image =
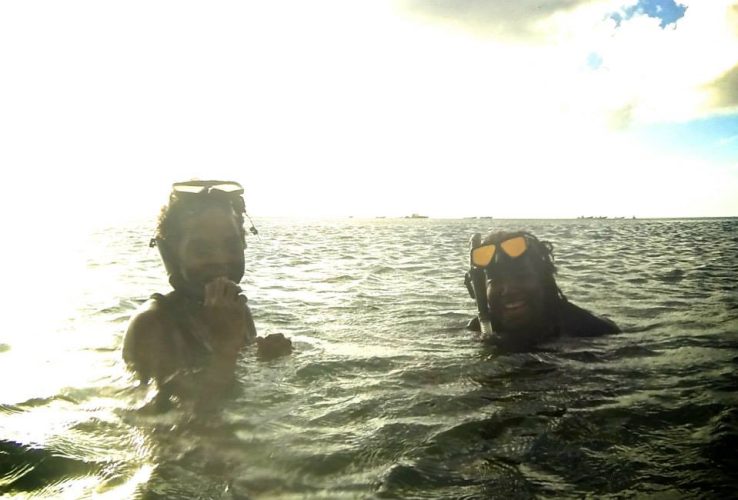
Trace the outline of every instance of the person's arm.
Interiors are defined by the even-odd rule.
[[[245,320],[246,324],[246,341],[249,343],[256,341],[257,347],[257,356],[262,360],[269,360],[286,355],[290,355],[293,349],[291,340],[285,337],[282,333],[270,334],[264,337],[258,337],[251,312],[247,304],[244,303],[246,316]]]
[[[254,342],[257,337],[257,332],[251,311],[247,304],[244,302],[245,314],[245,332],[246,342],[250,344]]]
[[[208,350],[207,354],[192,352],[193,346],[185,340],[188,336],[181,330],[184,326],[172,320],[170,311],[165,310],[158,301],[150,301],[131,320],[124,340],[123,357],[129,367],[145,385],[154,379],[158,387],[157,402],[164,403],[172,394],[182,400],[192,401],[196,406],[212,406],[231,384],[238,356],[248,337],[255,336],[255,328],[249,310],[240,300],[234,301],[213,300],[204,308],[201,326],[190,325],[194,328],[207,328],[207,338],[205,342]],[[199,355],[201,359],[193,364],[192,358]]]
[[[123,350],[123,358],[128,366],[145,385],[152,379],[158,379],[162,377],[162,368],[168,363],[162,363],[160,356],[162,352],[162,325],[159,317],[161,313],[157,304],[152,300],[145,304],[143,309],[134,315],[131,319],[125,336]]]

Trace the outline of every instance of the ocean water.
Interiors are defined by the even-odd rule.
[[[54,309],[26,307],[25,323],[0,335],[0,495],[10,498],[618,498],[729,498],[738,492],[738,219],[674,220],[507,220],[359,219],[311,220],[257,220],[261,238],[250,237],[244,285],[260,334],[284,332],[296,346],[294,355],[269,362],[257,361],[253,348],[247,349],[238,368],[238,385],[219,411],[198,419],[178,409],[156,416],[138,410],[150,395],[135,386],[121,359],[120,350],[128,318],[150,293],[168,288],[156,250],[147,248],[153,222],[147,221],[97,231],[83,242],[76,267],[61,260],[51,267],[56,299]],[[527,353],[504,353],[477,343],[463,325],[476,312],[463,284],[469,234],[490,229],[527,229],[554,243],[559,285],[572,302],[616,321],[625,332],[609,337],[559,340]]]

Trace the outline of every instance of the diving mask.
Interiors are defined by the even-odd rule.
[[[472,267],[483,269],[490,265],[494,260],[499,248],[504,254],[513,259],[520,257],[528,250],[528,243],[525,237],[521,235],[508,238],[498,243],[491,243],[481,244],[471,249],[471,261]]]

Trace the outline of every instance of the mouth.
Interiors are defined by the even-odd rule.
[[[505,301],[502,305],[503,311],[508,312],[516,312],[521,311],[527,308],[527,301],[523,299],[519,299],[517,300],[509,301]]]
[[[530,318],[532,309],[529,299],[520,294],[516,294],[505,297],[501,297],[497,309],[499,315],[503,322],[509,326],[516,325],[520,323],[526,323]]]

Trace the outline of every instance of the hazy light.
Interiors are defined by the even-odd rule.
[[[689,2],[682,18],[670,23],[634,10],[617,22],[608,16],[634,2],[591,2],[538,19],[529,37],[484,36],[483,28],[466,29],[462,21],[434,22],[392,2],[322,2],[259,3],[129,2],[124,5],[94,3],[4,3],[0,10],[0,60],[6,76],[0,82],[0,160],[10,173],[12,189],[2,200],[2,210],[39,223],[92,227],[156,213],[172,182],[198,177],[234,179],[245,185],[248,209],[255,215],[406,215],[415,211],[437,216],[573,217],[583,213],[644,216],[736,214],[738,203],[729,193],[719,200],[702,175],[736,184],[737,172],[706,158],[688,159],[697,170],[676,179],[659,177],[673,160],[668,149],[650,150],[648,164],[638,158],[645,145],[618,132],[631,124],[688,120],[713,114],[710,84],[738,63],[738,35],[729,21],[731,2]],[[612,158],[637,162],[639,174],[672,187],[652,190],[647,202],[639,199],[640,179],[627,176],[635,166],[618,164]],[[595,196],[605,181],[622,188],[621,197]],[[517,192],[533,193],[522,205]]]

